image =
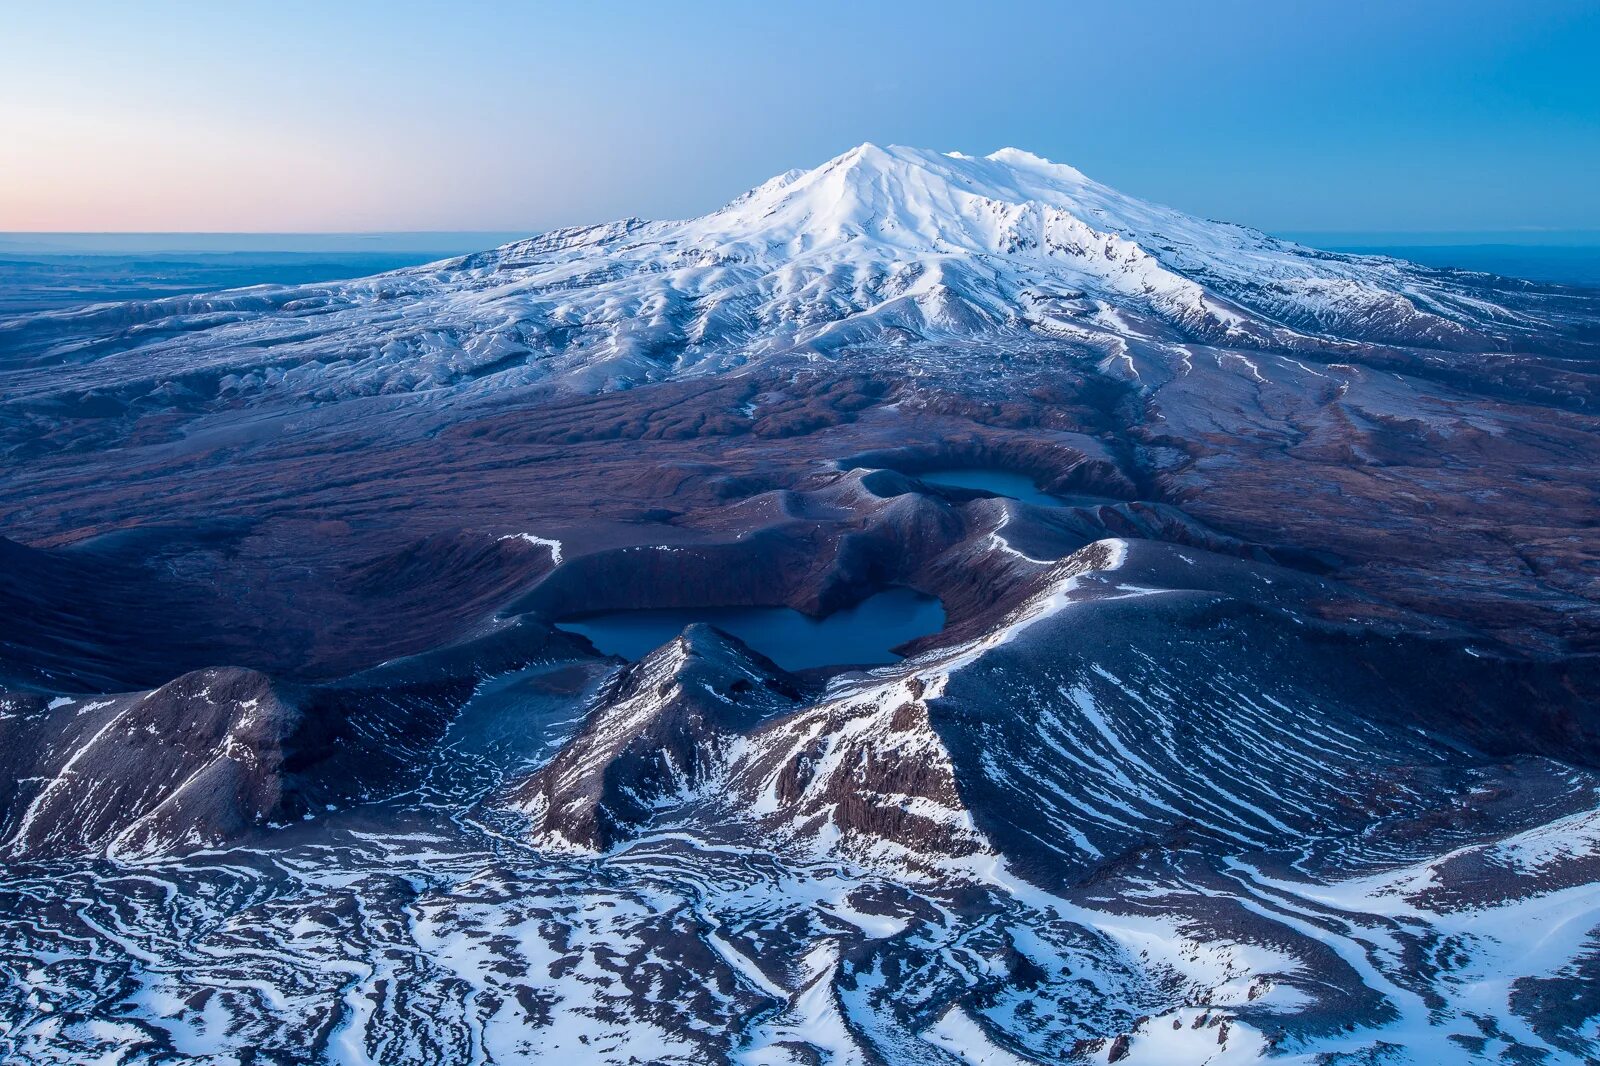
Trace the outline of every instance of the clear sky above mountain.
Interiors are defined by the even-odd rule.
[[[51,4],[7,0],[0,50],[0,230],[532,230],[634,214],[662,218],[697,215],[786,168],[812,166],[864,140],[982,153],[1010,143],[1072,165],[1126,193],[1273,230],[1600,229],[1600,4],[1577,2],[1242,3],[597,4],[580,6],[350,2]]]

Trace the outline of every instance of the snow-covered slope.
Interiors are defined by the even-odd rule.
[[[108,859],[12,859],[0,873],[6,967],[0,969],[0,1061],[109,1062],[129,1046],[161,1048],[161,1061],[202,1064],[238,1056],[341,1063],[980,1063],[1579,1063],[1595,1061],[1600,773],[1549,758],[1495,753],[1494,737],[1470,729],[1497,667],[1466,649],[1442,657],[1297,619],[1284,570],[1143,541],[1104,540],[1037,570],[1033,592],[985,632],[872,672],[820,680],[788,675],[729,636],[699,625],[628,667],[552,646],[530,666],[482,679],[437,744],[406,745],[409,788],[370,802],[266,810],[273,824],[232,842],[167,752],[110,789],[93,781],[132,765],[149,721],[218,721],[241,747],[272,695],[254,674],[212,672],[141,700],[0,702],[24,754],[49,748],[27,781],[17,841],[104,846],[114,805],[185,783],[116,836]],[[327,800],[342,774],[291,775],[288,761],[261,784]],[[229,759],[209,733],[192,737],[192,763],[208,776]],[[350,735],[372,739],[384,723],[367,715]]]
[[[853,347],[934,343],[981,337],[1082,344],[1145,335],[1242,347],[1319,348],[1338,340],[1497,350],[1541,323],[1484,296],[1481,278],[1419,268],[1396,260],[1322,253],[1231,224],[1203,220],[1121,194],[1064,165],[1009,147],[982,158],[865,143],[815,169],[781,174],[708,215],[687,221],[649,222],[634,219],[549,233],[487,252],[357,281],[290,288],[260,288],[26,316],[0,323],[0,370],[10,371],[13,403],[77,388],[184,407],[284,395],[317,400],[468,385],[484,379],[503,385],[552,379],[583,389],[615,387],[787,352],[828,353]]]

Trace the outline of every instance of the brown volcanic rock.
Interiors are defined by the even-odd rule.
[[[322,564],[262,576],[249,562],[263,531],[244,523],[206,523],[193,528],[136,529],[104,536],[66,548],[34,549],[0,538],[0,682],[53,691],[127,691],[218,662],[239,662],[294,680],[323,681],[397,657],[426,652],[477,634],[496,609],[554,566],[550,547],[515,535],[447,530],[334,570]],[[360,551],[360,538],[340,528],[289,539],[281,548],[314,558],[323,552]]]
[[[966,809],[956,769],[918,693],[923,683],[911,676],[845,699],[831,700],[764,725],[750,736],[747,757],[729,775],[729,792],[741,798],[765,832],[781,839],[857,858],[925,871],[989,850]]]
[[[764,836],[809,847],[823,840],[846,854],[905,862],[922,870],[984,850],[964,809],[952,766],[919,698],[920,681],[899,679],[861,696],[803,704],[799,683],[733,638],[700,624],[620,673],[601,696],[578,733],[553,760],[507,792],[506,802],[529,817],[534,838],[542,843],[603,851],[636,835],[658,818],[669,820],[736,807],[736,818],[755,821]]]

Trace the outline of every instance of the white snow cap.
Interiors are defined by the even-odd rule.
[[[804,253],[823,243],[867,238],[906,250],[1006,252],[1005,232],[1021,221],[1021,209],[1099,217],[1113,228],[1130,230],[1150,220],[1151,207],[1091,181],[1076,169],[1015,148],[1004,148],[983,158],[900,146],[881,147],[869,142],[857,146],[810,171],[790,171],[769,181],[724,208],[684,225],[696,239],[714,241],[718,235],[730,241],[759,234],[769,242],[804,244],[789,250]]]

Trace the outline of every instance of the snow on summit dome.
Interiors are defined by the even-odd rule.
[[[1004,254],[1009,250],[1003,230],[1018,219],[1016,209],[1031,205],[1071,212],[1104,211],[1111,191],[1095,185],[1077,171],[1010,148],[979,159],[895,146],[882,148],[868,142],[810,171],[795,171],[767,183],[724,208],[686,224],[702,239],[754,237],[795,241],[789,252],[800,255],[819,244],[863,238],[910,250]]]

